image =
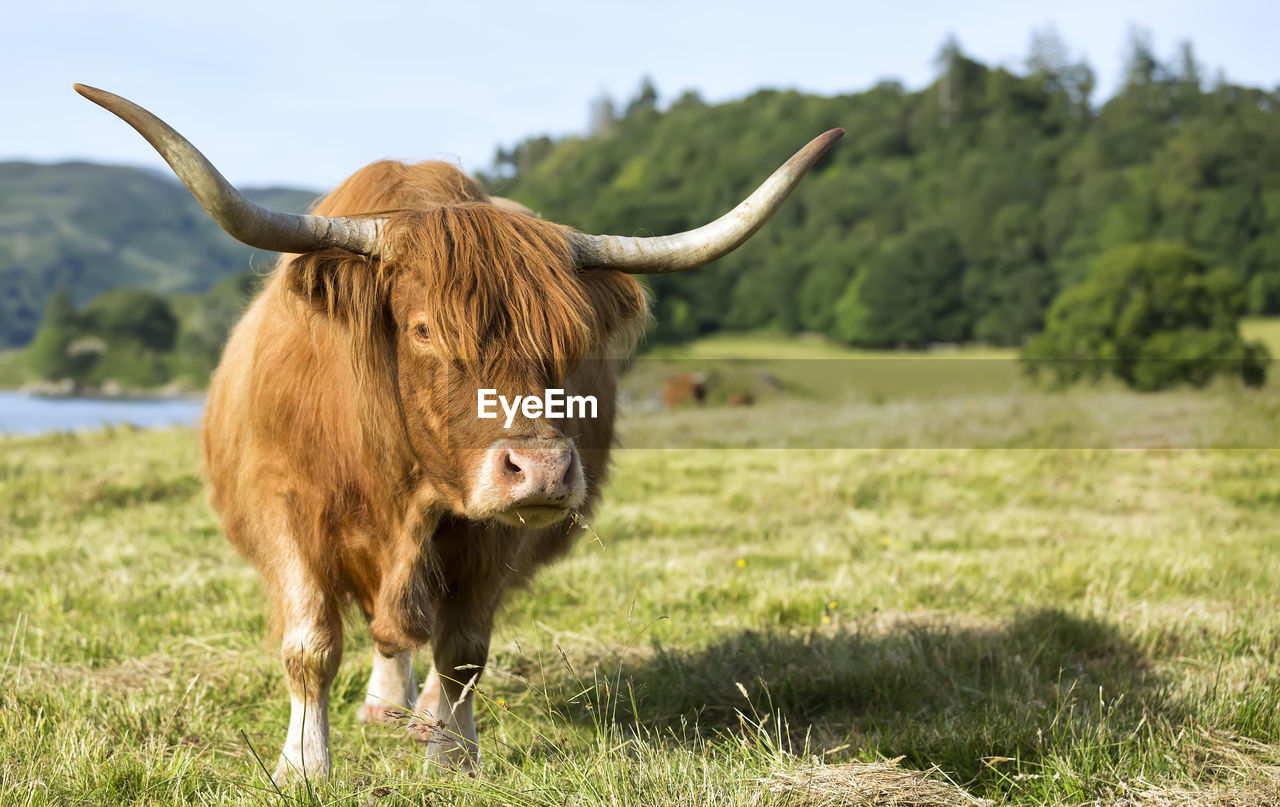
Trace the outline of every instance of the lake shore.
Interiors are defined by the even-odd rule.
[[[101,385],[82,385],[69,378],[58,381],[30,381],[17,387],[0,387],[0,391],[36,398],[65,400],[74,399],[127,402],[132,401],[174,401],[203,399],[206,391],[193,389],[179,384],[171,384],[156,388],[128,388],[111,381]]]
[[[174,425],[192,425],[198,423],[204,408],[204,398],[198,395],[179,397],[155,398],[40,396],[12,390],[0,390],[0,435],[29,435],[50,432],[92,430],[120,424],[127,424],[144,428]]]

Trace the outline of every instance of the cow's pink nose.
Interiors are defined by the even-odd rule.
[[[497,465],[494,476],[506,490],[512,507],[551,506],[565,508],[577,503],[581,496],[582,478],[575,449],[572,444],[549,447],[511,447],[493,452],[491,461]]]

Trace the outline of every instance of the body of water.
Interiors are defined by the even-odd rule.
[[[0,391],[0,434],[32,434],[54,431],[70,431],[100,428],[107,425],[126,424],[143,427],[195,424],[200,418],[204,403],[202,399],[124,400],[73,398],[52,398],[36,397],[12,391]]]

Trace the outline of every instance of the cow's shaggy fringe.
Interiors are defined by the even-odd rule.
[[[647,306],[642,287],[634,278],[612,270],[577,270],[563,226],[494,207],[476,183],[448,163],[432,162],[410,165],[382,160],[356,173],[316,206],[316,215],[377,215],[389,218],[384,237],[391,255],[384,262],[337,250],[325,250],[292,260],[290,289],[300,292],[331,317],[348,322],[353,339],[364,340],[383,332],[391,285],[399,266],[411,265],[426,289],[430,336],[450,356],[475,375],[500,378],[514,366],[542,368],[552,380],[562,379],[606,337],[629,323],[644,323]],[[380,345],[366,343],[356,352],[377,356]]]

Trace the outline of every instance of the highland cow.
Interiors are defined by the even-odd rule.
[[[589,235],[535,217],[517,203],[491,197],[451,164],[379,162],[363,168],[323,199],[309,217],[266,210],[244,199],[190,143],[152,114],[116,95],[78,85],[77,91],[129,122],[159,151],[202,205],[229,234],[252,246],[284,253],[268,282],[232,333],[211,383],[203,426],[204,459],[213,503],[229,539],[259,569],[273,604],[293,711],[275,779],[330,773],[327,701],[341,653],[344,609],[352,602],[368,621],[376,651],[361,719],[383,720],[402,712],[426,746],[427,763],[467,769],[479,762],[471,693],[487,658],[494,617],[505,593],[569,549],[604,485],[616,409],[616,363],[633,345],[646,320],[646,296],[632,274],[692,270],[734,249],[758,229],[842,132],[834,129],[811,142],[728,215],[692,232],[648,239]],[[594,411],[556,420],[516,412],[510,419],[477,417],[477,390],[508,396],[542,396],[551,388],[596,401]],[[410,651],[429,642],[434,666],[419,696],[415,690]]]

